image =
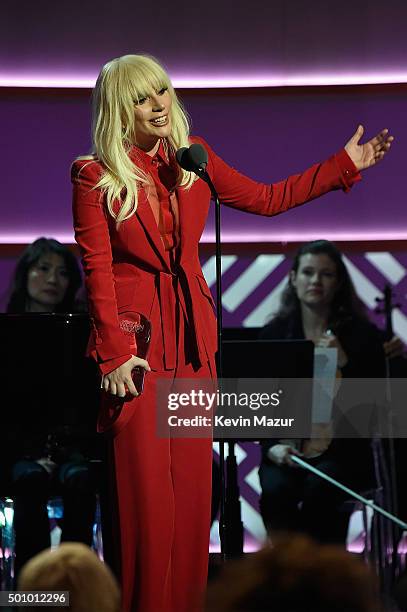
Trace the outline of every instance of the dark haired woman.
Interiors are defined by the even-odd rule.
[[[283,292],[280,309],[272,320],[264,327],[261,335],[262,339],[311,339],[316,347],[337,348],[338,366],[342,377],[365,378],[383,377],[385,371],[384,354],[380,335],[377,329],[368,321],[362,304],[356,293],[340,252],[331,242],[320,240],[304,244],[298,251],[294,259],[287,286]],[[370,452],[368,440],[348,440],[334,439],[322,445],[320,440],[309,441],[291,440],[265,440],[262,446],[262,460],[259,473],[262,489],[260,505],[263,520],[268,530],[303,530],[321,541],[345,542],[348,516],[338,511],[346,495],[317,476],[296,467],[291,460],[291,455],[301,453],[316,467],[351,487],[359,488],[370,481]]]
[[[25,249],[17,264],[13,280],[11,293],[7,307],[7,313],[50,312],[59,312],[63,313],[74,312],[78,310],[78,304],[76,300],[76,295],[82,283],[80,270],[77,260],[71,251],[55,239],[41,237],[36,240]]]
[[[37,429],[32,425],[25,427],[23,421],[16,432],[13,427],[8,427],[5,433],[8,449],[5,453],[14,501],[14,525],[16,537],[15,549],[16,553],[15,574],[17,574],[24,563],[33,556],[50,545],[50,527],[48,519],[47,502],[52,492],[62,495],[64,511],[62,539],[80,541],[88,545],[92,543],[95,508],[95,492],[89,464],[80,450],[72,428],[62,431],[45,431],[42,426]],[[42,313],[71,313],[83,309],[76,296],[82,284],[79,263],[69,249],[56,240],[42,237],[36,240],[25,249],[17,264],[12,284],[12,291],[6,311],[11,314],[33,313],[33,318]],[[58,410],[58,397],[55,397],[55,410]]]

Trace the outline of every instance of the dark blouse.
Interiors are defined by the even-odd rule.
[[[348,358],[348,363],[341,370],[342,376],[346,378],[385,378],[385,359],[381,335],[378,329],[367,320],[355,316],[344,321],[336,327],[335,333]],[[273,340],[284,339],[305,339],[301,317],[293,315],[290,319],[277,317],[272,320],[260,331],[260,338]],[[356,456],[360,457],[370,455],[367,451],[369,439],[347,439],[335,438],[326,452],[330,455],[342,456],[345,461],[353,461]],[[278,439],[266,439],[261,442],[263,460],[268,461],[267,452],[271,447],[279,443]]]

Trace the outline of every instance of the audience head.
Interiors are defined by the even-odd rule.
[[[219,579],[209,588],[206,608],[207,612],[363,612],[376,612],[380,611],[378,590],[374,576],[362,561],[353,557],[341,548],[334,546],[320,545],[303,535],[288,534],[277,537],[272,545],[242,560],[228,564]]]
[[[94,552],[84,544],[76,543],[63,543],[55,551],[45,550],[27,562],[20,572],[18,582],[18,589],[28,591],[69,591],[70,597],[70,604],[69,611],[74,612],[120,612],[120,594],[118,585],[113,575],[106,565],[100,561]],[[55,611],[62,609],[59,607],[46,608]],[[33,610],[38,608],[27,608]]]
[[[11,294],[7,308],[7,312],[12,313],[37,312],[71,312],[75,310],[75,296],[82,283],[79,265],[75,257],[68,248],[54,239],[42,237],[36,240],[25,249],[17,264],[13,280]]]
[[[284,318],[300,312],[301,306],[306,305],[312,308],[326,311],[332,324],[338,323],[344,319],[353,316],[365,317],[365,308],[356,293],[348,271],[343,261],[341,253],[333,243],[325,240],[318,240],[303,244],[295,254],[287,285],[282,296],[280,310],[276,315]]]

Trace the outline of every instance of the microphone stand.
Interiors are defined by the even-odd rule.
[[[227,481],[225,477],[225,440],[219,439],[220,492],[220,509],[219,532],[222,562],[229,558],[238,556],[243,553],[243,525],[241,521],[239,494],[237,479],[237,466],[234,441],[228,441],[227,476]],[[222,304],[222,281],[221,258],[221,213],[219,197],[213,184],[202,163],[194,169],[195,173],[208,184],[215,204],[215,238],[216,288],[217,339],[218,345],[217,364],[218,378],[222,381],[223,369],[222,331],[223,327]]]

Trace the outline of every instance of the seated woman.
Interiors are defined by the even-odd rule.
[[[76,296],[82,284],[80,268],[76,259],[69,249],[54,239],[39,238],[26,248],[18,261],[12,283],[11,294],[6,308],[7,313],[23,313],[36,312],[47,313],[58,312],[65,313],[78,311],[78,304]]]
[[[62,540],[76,540],[91,545],[95,511],[95,490],[89,464],[79,448],[80,444],[75,438],[75,433],[72,429],[61,431],[46,431],[39,426],[36,431],[21,424],[17,429],[9,426],[4,434],[7,450],[3,453],[7,479],[14,501],[14,523],[16,538],[16,574],[27,560],[50,545],[50,529],[47,511],[47,503],[51,490],[62,495],[64,507]],[[16,314],[29,313],[71,313],[82,309],[75,298],[82,284],[80,268],[76,259],[69,249],[54,239],[40,238],[26,248],[16,266],[7,312]],[[58,398],[54,399],[57,407]]]
[[[307,339],[313,341],[316,347],[333,347],[337,349],[339,371],[342,377],[369,378],[384,377],[385,369],[383,348],[378,330],[367,320],[362,303],[356,294],[351,280],[340,253],[331,242],[320,240],[304,244],[296,254],[286,287],[283,293],[279,311],[260,334],[263,339]],[[372,482],[369,440],[334,439],[324,448],[320,448],[311,441],[295,440],[264,440],[262,446],[262,458],[259,473],[262,490],[260,508],[267,530],[298,530],[306,532],[318,540],[326,542],[345,542],[349,515],[339,510],[347,495],[317,476],[297,467],[291,460],[292,454],[302,454],[314,466],[350,487],[360,490]]]

